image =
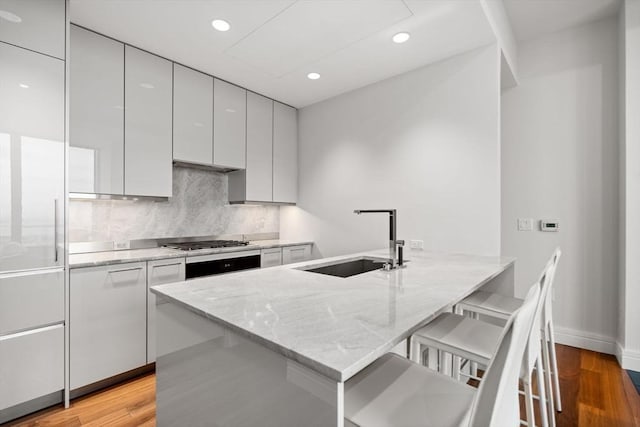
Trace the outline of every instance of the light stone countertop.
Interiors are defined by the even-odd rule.
[[[212,254],[265,249],[269,248],[313,244],[313,242],[307,241],[267,240],[262,240],[258,241],[250,241],[249,245],[236,247],[204,249],[191,251],[185,251],[162,247],[141,249],[110,251],[86,253],[73,254],[69,256],[69,264],[70,268],[77,268],[90,267],[145,261],[195,256]]]
[[[164,297],[308,367],[336,381],[345,381],[408,337],[415,331],[439,314],[504,271],[515,262],[513,258],[407,251],[407,268],[389,272],[378,270],[346,278],[341,278],[305,271],[300,268],[319,267],[341,260],[345,261],[370,256],[385,258],[389,250],[381,250],[263,269],[203,278],[153,287],[151,291]]]

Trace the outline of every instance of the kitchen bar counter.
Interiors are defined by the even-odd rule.
[[[510,258],[410,252],[406,268],[389,272],[376,270],[346,278],[342,278],[309,272],[304,269],[367,257],[386,258],[388,251],[374,251],[364,253],[161,285],[150,289],[166,302],[156,307],[158,318],[158,342],[173,349],[157,359],[157,425],[205,425],[214,419],[217,426],[343,426],[345,382],[378,358],[404,342],[416,330],[475,290],[481,288],[513,295],[514,260]]]
[[[270,240],[260,240],[256,241],[250,241],[248,245],[235,247],[203,249],[191,251],[184,251],[176,249],[162,247],[141,249],[95,252],[73,254],[69,256],[69,264],[70,268],[92,267],[94,266],[118,264],[131,262],[146,261],[161,259],[165,259],[203,255],[251,250],[312,244],[312,242],[306,241]]]

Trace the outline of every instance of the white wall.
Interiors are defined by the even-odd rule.
[[[610,18],[543,37],[520,45],[518,63],[520,85],[502,94],[502,254],[516,256],[516,293],[523,296],[528,286],[536,280],[553,249],[559,245],[563,251],[556,281],[554,315],[561,342],[612,353],[615,349],[617,330],[618,290],[618,168],[619,162],[618,121],[618,32],[616,18]],[[560,220],[560,232],[554,233],[517,231],[517,218],[556,219]]]
[[[398,208],[398,239],[424,239],[425,249],[498,255],[500,248],[499,71],[500,61],[498,48],[494,44],[363,88],[302,109],[299,113],[299,199],[297,207],[281,208],[281,238],[308,238],[316,242],[316,256],[329,256],[388,246],[388,218],[382,215],[353,215],[353,209]]]
[[[502,53],[501,76],[502,82],[501,87],[506,88],[517,86],[518,75],[517,64],[517,51],[518,47],[509,18],[504,5],[503,0],[480,0],[481,5],[495,35]]]
[[[624,24],[624,97],[623,101],[625,118],[622,122],[624,134],[624,193],[625,197],[624,212],[624,225],[622,229],[625,238],[623,254],[625,258],[622,271],[622,296],[621,300],[624,319],[624,326],[621,331],[621,348],[618,353],[624,368],[640,371],[640,311],[637,306],[640,299],[640,223],[640,2],[636,0],[627,0],[624,5],[622,26]]]

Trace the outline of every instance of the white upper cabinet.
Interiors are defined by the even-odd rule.
[[[248,91],[247,96],[247,131],[246,200],[253,201],[272,201],[272,178],[273,174],[272,163],[272,146],[273,101],[267,98]]]
[[[125,136],[124,191],[128,195],[171,197],[172,191],[172,62],[132,47],[125,46]]]
[[[214,78],[214,130],[213,163],[217,166],[233,169],[245,169],[246,125],[246,90],[242,88]]]
[[[278,102],[274,102],[273,125],[273,201],[283,203],[297,203],[297,182],[298,172],[297,149],[297,110],[293,108]]]
[[[61,59],[65,59],[65,30],[66,26],[65,9],[65,0],[0,0],[0,41],[8,43],[48,55]]]
[[[70,111],[69,192],[124,195],[124,44],[75,26],[71,26],[70,47]]]
[[[61,266],[64,262],[64,155],[64,96],[65,62],[60,60],[0,42],[0,271],[10,271]]]
[[[174,63],[173,149],[173,159],[176,161],[207,165],[212,165],[213,159],[213,78],[207,75]]]

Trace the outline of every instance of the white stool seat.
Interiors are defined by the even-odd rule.
[[[414,333],[413,338],[426,347],[434,346],[448,353],[455,354],[464,358],[482,363],[487,365],[494,356],[498,347],[503,328],[495,325],[471,318],[451,313],[443,313],[433,321]]]
[[[345,419],[359,426],[374,427],[382,426],[405,427],[441,427],[467,425],[476,389],[451,378],[425,368],[395,354],[388,353],[353,377],[345,383]]]
[[[472,294],[457,304],[457,308],[482,314],[485,314],[496,317],[507,318],[523,304],[523,299],[498,294],[485,291],[477,291]]]

